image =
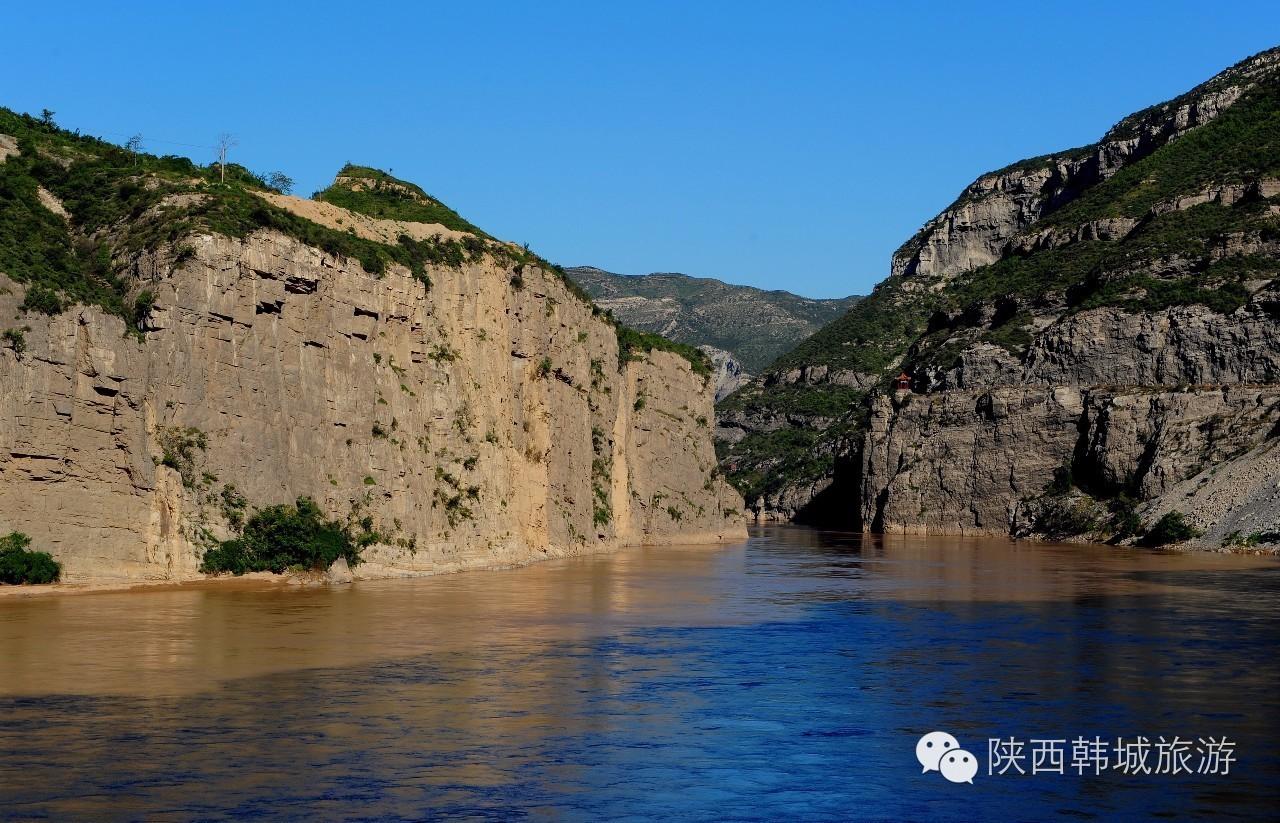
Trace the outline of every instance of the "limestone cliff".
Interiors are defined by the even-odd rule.
[[[197,182],[191,190],[92,230],[128,297],[140,296],[132,312],[113,312],[111,299],[77,302],[48,317],[31,308],[44,280],[2,281],[0,312],[15,328],[0,356],[0,531],[22,530],[64,564],[64,579],[192,579],[209,538],[225,538],[246,509],[311,496],[328,514],[367,517],[383,539],[365,551],[356,576],[390,576],[516,564],[632,544],[714,541],[743,536],[739,497],[720,480],[711,442],[712,384],[686,358],[662,350],[620,352],[616,329],[552,269],[504,246],[446,226],[370,217],[334,205],[246,189],[265,206],[247,205],[257,229],[214,231],[217,221],[176,211],[240,194]],[[86,232],[87,207],[71,203],[71,232]],[[384,271],[372,272],[356,255],[385,253]],[[74,190],[58,171],[36,169],[68,195]],[[143,229],[159,240],[142,245],[125,242]],[[338,235],[318,231],[326,223],[349,228]],[[79,281],[65,280],[64,302]],[[155,230],[177,224],[171,237]]]
[[[761,519],[837,515],[865,529],[908,532],[1029,534],[1119,540],[1145,539],[1161,516],[1178,511],[1203,547],[1280,541],[1280,491],[1266,477],[1276,458],[1280,354],[1280,49],[1244,61],[1174,100],[1123,119],[1096,144],[1015,164],[979,178],[894,255],[891,275],[868,299],[784,357],[762,378],[720,404],[723,463]],[[894,390],[900,372],[906,372],[909,390]]]

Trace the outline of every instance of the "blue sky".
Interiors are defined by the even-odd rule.
[[[238,3],[18,4],[4,12],[9,34],[0,57],[0,105],[35,112],[48,106],[65,126],[121,141],[140,131],[152,152],[186,154],[207,163],[216,134],[234,132],[240,143],[232,158],[258,171],[281,169],[296,179],[302,196],[324,186],[347,160],[382,167],[419,184],[495,235],[523,243],[564,265],[590,264],[626,273],[678,271],[821,297],[866,292],[887,274],[890,253],[977,174],[1024,157],[1091,142],[1122,115],[1175,95],[1249,54],[1280,43],[1280,2],[986,3],[560,3],[447,3]]]

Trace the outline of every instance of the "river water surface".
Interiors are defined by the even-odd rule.
[[[505,819],[991,819],[1205,817],[1264,819],[1280,810],[1280,564],[1268,559],[939,538],[874,538],[781,527],[757,529],[745,545],[637,550],[515,569],[328,588],[231,585],[56,597],[0,598],[0,819]],[[1135,738],[1192,740],[1191,770],[1198,738],[1227,738],[1234,746],[1228,774],[1159,774],[1154,750],[1147,775],[1070,768],[1072,738]],[[988,772],[990,738],[1066,739],[1064,773]],[[934,729],[950,732],[982,765],[971,786],[920,772],[915,741]]]

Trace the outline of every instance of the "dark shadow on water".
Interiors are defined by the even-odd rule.
[[[859,448],[855,454],[838,460],[834,468],[831,483],[794,515],[795,523],[824,529],[862,531],[862,514],[858,502],[861,498],[861,454]]]

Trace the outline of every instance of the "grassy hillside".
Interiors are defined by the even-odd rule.
[[[73,303],[94,304],[130,320],[134,313],[131,294],[137,288],[123,276],[130,259],[144,249],[180,246],[181,240],[197,229],[238,237],[263,228],[275,229],[331,253],[355,259],[371,274],[381,275],[392,262],[404,265],[426,282],[428,265],[458,265],[487,253],[518,257],[510,248],[482,241],[468,242],[434,239],[415,241],[405,237],[397,244],[378,243],[313,223],[265,201],[255,193],[274,191],[261,177],[240,166],[228,164],[225,183],[216,165],[200,166],[183,157],[130,152],[114,144],[61,129],[51,122],[0,108],[0,133],[15,137],[20,153],[0,164],[0,272],[28,287],[27,306],[52,314]],[[41,188],[58,199],[69,215],[65,218],[50,210],[40,197]]]
[[[416,185],[396,178],[383,171],[369,167],[347,164],[340,171],[334,183],[327,188],[314,194],[313,198],[360,213],[379,218],[415,222],[440,224],[448,228],[487,237],[485,233]]]
[[[224,172],[214,164],[201,166],[184,157],[132,152],[109,142],[58,127],[51,118],[37,118],[0,107],[0,134],[14,138],[18,151],[0,161],[0,275],[27,287],[23,308],[30,314],[56,314],[75,304],[96,305],[123,319],[136,331],[152,295],[127,275],[132,260],[142,251],[167,248],[179,263],[183,257],[183,239],[200,230],[238,238],[263,228],[279,231],[326,252],[355,260],[372,276],[382,276],[392,263],[406,267],[429,289],[431,266],[457,267],[489,256],[513,269],[512,287],[518,286],[525,267],[539,267],[563,281],[573,295],[590,304],[590,297],[557,266],[520,247],[492,239],[417,186],[370,168],[348,165],[318,199],[379,218],[435,223],[469,234],[459,239],[432,237],[417,241],[403,234],[396,243],[382,243],[315,223],[264,200],[259,193],[277,193],[262,176],[230,163]],[[623,360],[657,349],[671,351],[686,358],[697,373],[710,374],[706,356],[692,347],[621,326],[608,313],[592,305],[594,313],[616,326]],[[67,211],[65,217],[49,207],[52,197]]]
[[[769,291],[725,283],[719,280],[667,273],[630,276],[617,274],[590,267],[568,268],[568,275],[581,284],[601,306],[612,311],[622,321],[637,328],[666,335],[675,340],[692,345],[710,345],[729,352],[751,373],[760,373],[780,355],[854,305],[861,298],[810,299],[784,291]]]

